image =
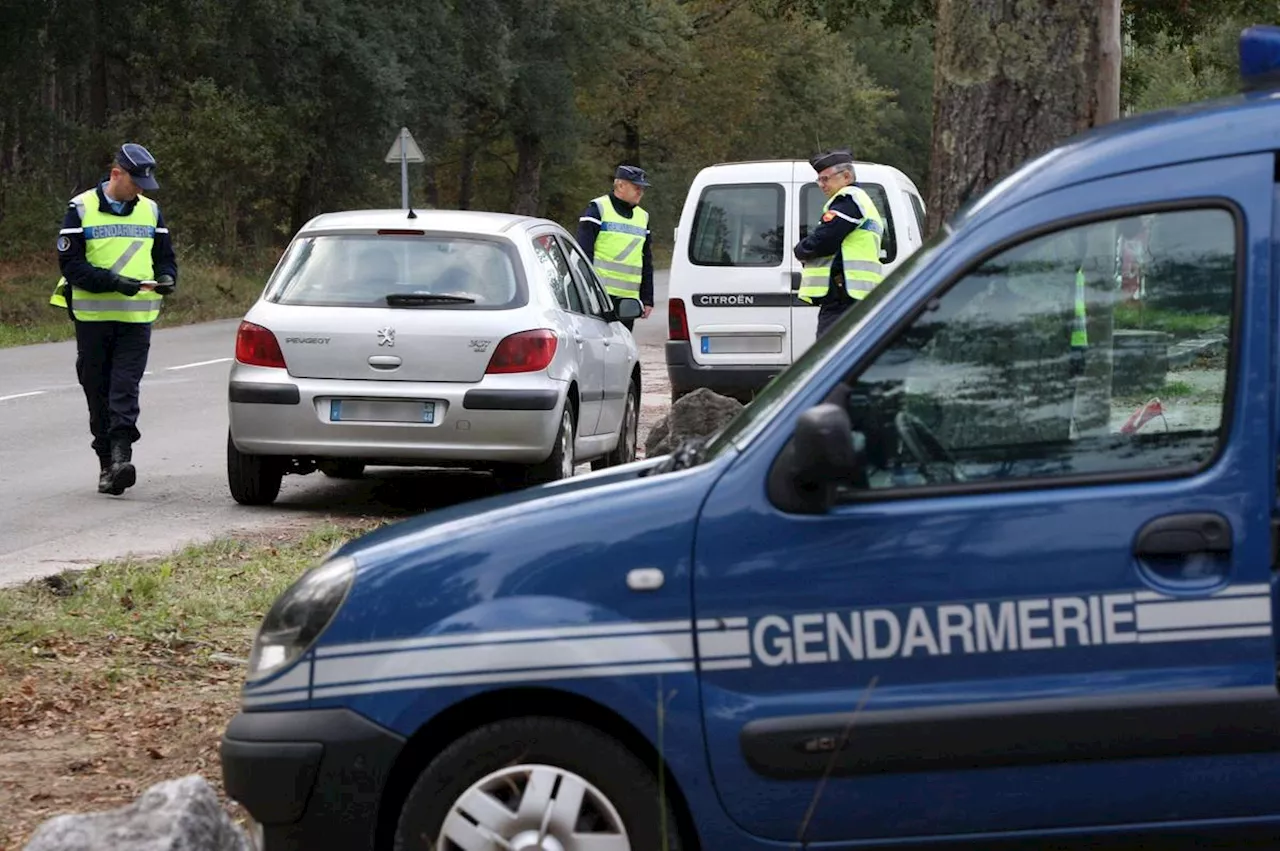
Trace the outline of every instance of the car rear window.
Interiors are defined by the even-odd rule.
[[[714,185],[703,190],[698,202],[689,242],[689,258],[693,264],[703,266],[772,267],[782,264],[785,198],[781,184]]]
[[[896,257],[896,236],[891,207],[884,187],[874,183],[857,182],[856,185],[866,191],[885,222],[886,232],[881,242],[882,258],[883,263],[892,263]],[[801,239],[807,236],[810,229],[820,220],[826,197],[816,184],[807,184],[802,188],[801,197],[802,216],[800,229]]]
[[[451,236],[401,236],[366,234],[348,235],[307,236],[294,240],[269,284],[266,300],[287,305],[472,309],[498,309],[518,306],[527,298],[509,245],[479,238]]]

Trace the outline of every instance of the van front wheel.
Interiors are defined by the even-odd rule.
[[[567,851],[648,851],[665,848],[676,851],[683,847],[669,800],[659,801],[659,788],[651,770],[617,740],[585,724],[556,718],[532,716],[496,721],[462,736],[431,761],[409,793],[400,814],[395,837],[395,851],[439,851],[457,848],[563,849]]]

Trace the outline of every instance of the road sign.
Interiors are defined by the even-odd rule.
[[[402,190],[402,205],[403,209],[409,209],[408,178],[407,164],[410,162],[419,163],[425,162],[425,157],[407,127],[402,127],[394,143],[386,156],[385,161],[390,163],[399,162],[401,166]]]
[[[391,163],[400,162],[402,159],[407,162],[420,163],[425,162],[425,158],[421,150],[409,131],[406,127],[402,127],[397,137],[385,158],[386,162]]]

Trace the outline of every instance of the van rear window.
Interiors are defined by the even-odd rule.
[[[883,186],[873,183],[856,182],[858,186],[867,192],[885,222],[886,232],[881,242],[882,260],[885,264],[893,262],[897,253],[895,228],[891,209],[887,195]],[[802,216],[800,226],[800,235],[802,240],[808,234],[810,229],[820,220],[826,199],[820,188],[815,184],[807,184],[802,188],[801,195]]]
[[[689,259],[694,265],[732,267],[776,267],[782,264],[784,253],[783,249],[785,200],[783,187],[779,184],[743,184],[739,185],[721,185],[705,188],[699,198],[689,242]]]
[[[495,241],[450,235],[398,236],[367,234],[343,234],[299,238],[291,245],[269,285],[266,299],[281,304],[323,306],[371,307],[405,306],[461,309],[512,308],[524,302],[526,296],[509,248]]]

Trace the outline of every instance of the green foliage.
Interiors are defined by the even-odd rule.
[[[613,167],[624,159],[647,167],[656,181],[645,202],[654,214],[658,248],[665,249],[689,180],[705,165],[730,159],[807,157],[818,147],[849,144],[860,157],[894,163],[925,187],[932,122],[932,25],[937,0],[456,0],[406,5],[385,0],[143,0],[117,8],[91,0],[73,14],[43,0],[6,0],[0,52],[0,259],[48,252],[68,196],[104,177],[112,149],[126,138],[146,143],[159,158],[162,202],[181,257],[196,248],[215,261],[279,246],[304,221],[323,210],[399,204],[399,170],[381,160],[400,126],[409,126],[429,159],[410,174],[414,203],[499,210],[528,209],[572,225],[586,200],[607,189]],[[1234,40],[1245,23],[1280,19],[1277,0],[1229,0],[1212,5],[1165,0],[1126,0],[1125,103],[1139,111],[1232,90],[1235,71]]]
[[[796,5],[776,0],[459,0],[407,6],[385,0],[227,0],[144,0],[118,9],[93,0],[73,17],[40,0],[8,0],[0,51],[0,258],[47,253],[69,196],[105,177],[112,149],[126,138],[145,143],[160,160],[158,199],[172,228],[180,259],[195,249],[212,260],[237,261],[245,250],[276,248],[309,217],[326,210],[399,204],[399,171],[382,160],[400,126],[409,126],[429,160],[411,168],[411,194],[416,204],[539,212],[572,226],[585,201],[607,189],[613,167],[624,160],[640,163],[656,178],[648,197],[660,249],[668,239],[689,179],[711,161],[767,157],[808,157],[818,145],[849,144],[863,156],[890,159],[922,179],[927,145],[929,66],[927,39],[870,22],[838,32]]]
[[[1125,59],[1122,75],[1122,107],[1134,112],[1146,112],[1229,95],[1238,91],[1238,37],[1246,22],[1239,19],[1225,19],[1214,24],[1189,43],[1182,43],[1177,35],[1155,34],[1147,42],[1137,43]]]

